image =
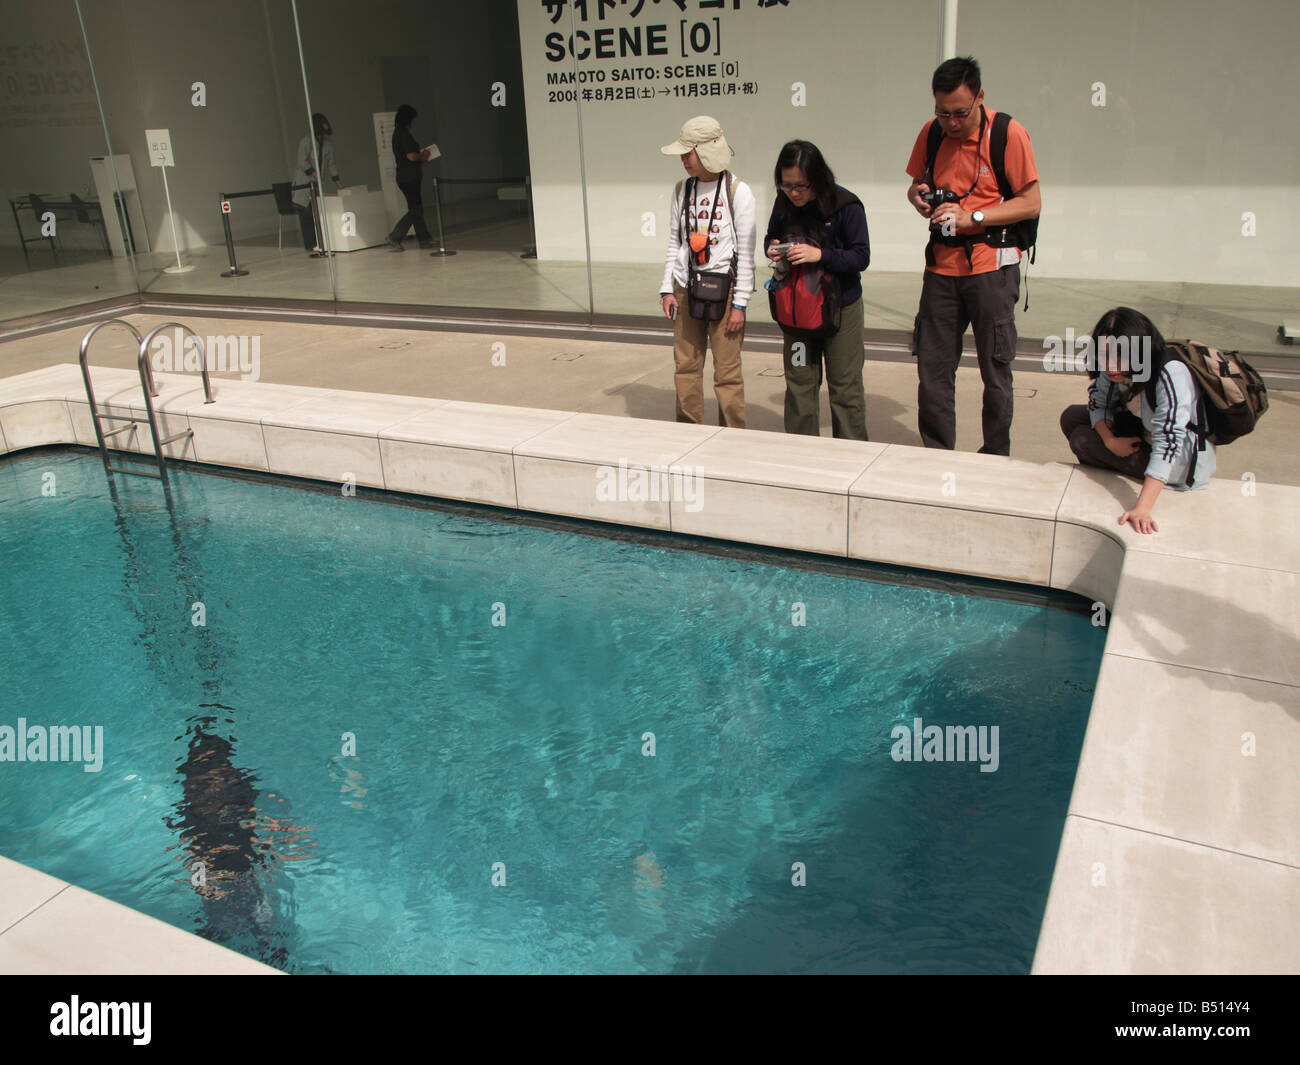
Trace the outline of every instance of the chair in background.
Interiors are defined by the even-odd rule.
[[[44,223],[43,217],[48,209],[43,199],[35,193],[29,193],[27,197],[37,221],[38,228],[43,227]],[[55,264],[58,265],[58,255],[55,240],[55,236],[52,234],[45,238],[49,241]],[[51,212],[55,214],[56,228],[57,233],[57,213]]]
[[[112,253],[101,206],[97,203],[88,203],[84,201],[75,193],[69,193],[76,218],[79,222],[97,226],[103,240],[106,253],[111,257]]]
[[[279,241],[278,247],[281,251],[283,247],[283,221],[285,216],[292,216],[297,218],[297,210],[292,198],[292,182],[278,182],[271,185],[279,217],[278,237]]]

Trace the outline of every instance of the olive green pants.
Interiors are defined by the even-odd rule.
[[[783,347],[786,388],[783,425],[789,434],[820,435],[819,402],[823,371],[828,386],[834,438],[867,440],[863,371],[864,363],[864,317],[863,300],[859,299],[842,309],[840,330],[829,338],[810,338],[785,334]]]

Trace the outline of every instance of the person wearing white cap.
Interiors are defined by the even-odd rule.
[[[748,301],[754,290],[755,198],[749,186],[730,174],[732,152],[716,119],[701,115],[686,122],[675,141],[661,148],[662,154],[679,156],[689,178],[676,184],[671,207],[668,248],[660,292],[663,314],[674,321],[674,347],[677,421],[700,424],[703,420],[703,373],[707,345],[713,349],[714,389],[719,407],[719,424],[735,428],[745,428],[745,399],[740,355]]]

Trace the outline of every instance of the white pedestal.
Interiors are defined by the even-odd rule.
[[[324,221],[328,234],[328,245],[333,251],[349,252],[384,244],[396,220],[388,221],[388,208],[385,193],[360,187],[346,189],[336,195],[327,195],[322,199]],[[345,212],[353,214],[352,224],[356,235],[343,235],[343,216]]]
[[[115,256],[125,256],[130,254],[119,214],[115,207],[114,193],[120,189],[123,204],[128,212],[132,239],[137,252],[148,253],[151,247],[130,156],[123,154],[110,157],[91,157],[90,166],[110,245]],[[117,184],[114,183],[114,170],[117,177]]]

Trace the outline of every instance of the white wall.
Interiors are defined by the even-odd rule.
[[[1228,6],[1212,0],[1097,0],[1086,5],[998,0],[962,0],[959,7],[957,54],[974,54],[982,64],[987,103],[1022,119],[1033,139],[1044,204],[1038,264],[1048,276],[1291,286],[1300,284],[1300,227],[1295,192],[1300,156],[1290,109],[1300,96],[1300,74],[1289,53],[1300,38],[1300,5],[1290,0],[1248,0]],[[866,203],[875,270],[920,270],[926,227],[905,202],[905,166],[915,137],[934,109],[928,82],[936,62],[938,3],[899,4],[875,0],[806,0],[783,7],[677,11],[676,5],[614,8],[599,22],[593,2],[579,31],[609,30],[616,51],[620,30],[665,25],[669,57],[587,57],[577,67],[607,80],[586,85],[547,85],[547,74],[573,69],[573,62],[547,59],[547,34],[569,35],[569,9],[555,25],[541,2],[518,0],[540,257],[581,260],[583,249],[575,104],[548,100],[554,90],[610,87],[615,70],[655,65],[661,76],[631,83],[660,89],[695,80],[755,81],[758,92],[733,96],[586,102],[581,106],[594,260],[661,263],[669,195],[681,167],[657,151],[690,115],[709,112],[720,119],[736,152],[735,169],[756,186],[764,216],[772,201],[771,167],[781,143],[796,136],[818,142],[841,182]],[[723,52],[697,61],[739,64],[740,78],[665,79],[661,67],[681,63],[680,21],[711,23],[718,18]],[[640,235],[645,211],[657,212],[655,237]],[[1255,213],[1256,237],[1242,236],[1244,211]],[[1094,107],[1093,84],[1106,85],[1106,107]],[[793,106],[793,83],[805,85],[806,107]]]

